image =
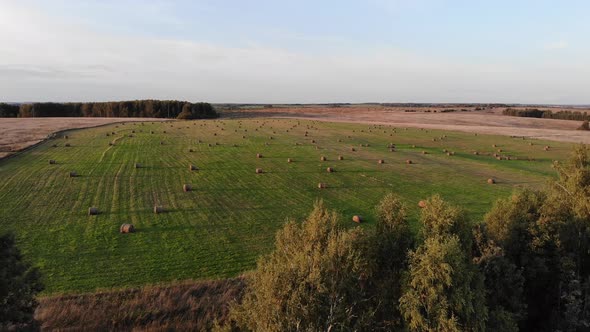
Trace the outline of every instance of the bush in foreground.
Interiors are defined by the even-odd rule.
[[[39,269],[33,268],[22,260],[22,256],[15,244],[15,239],[13,234],[7,234],[0,237],[0,330],[16,329],[20,330],[29,328],[34,324],[33,315],[38,304],[35,297],[43,288],[40,279]]]

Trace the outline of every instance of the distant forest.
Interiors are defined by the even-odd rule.
[[[586,121],[590,120],[590,113],[583,112],[577,111],[563,111],[553,112],[549,110],[529,109],[518,109],[506,108],[503,112],[504,115],[524,117],[543,118],[558,119],[569,120]]]
[[[217,118],[218,114],[210,103],[193,103],[181,101],[137,100],[135,101],[105,102],[89,103],[40,103],[22,104],[18,105],[12,104],[0,103],[0,117],[140,117],[173,118],[193,119],[202,118]]]

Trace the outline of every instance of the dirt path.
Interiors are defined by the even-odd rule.
[[[520,136],[558,141],[590,144],[590,131],[575,130],[581,125],[580,121],[546,119],[505,116],[501,114],[501,109],[491,109],[483,111],[462,111],[441,113],[427,108],[415,108],[416,112],[405,112],[406,108],[396,107],[366,107],[354,106],[352,107],[313,107],[279,108],[226,112],[225,115],[229,117],[273,117],[307,119],[323,121],[375,124],[383,124],[406,127],[412,127],[470,132],[495,135]]]
[[[143,121],[164,121],[167,119],[145,118],[0,118],[0,159],[32,145],[36,144],[47,138],[51,134],[62,130],[94,127],[113,123]]]

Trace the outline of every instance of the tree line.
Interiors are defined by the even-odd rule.
[[[519,190],[510,197],[498,200],[482,222],[472,222],[461,208],[451,205],[436,195],[427,200],[420,217],[421,229],[417,234],[412,232],[407,216],[407,206],[394,194],[386,195],[376,208],[377,222],[376,228],[347,227],[336,213],[329,211],[320,200],[303,223],[290,221],[277,233],[274,251],[259,259],[256,270],[246,276],[247,286],[243,301],[234,303],[231,310],[231,320],[216,329],[224,331],[588,331],[590,327],[590,161],[588,147],[579,146],[567,164],[554,163],[559,177],[543,190]]]
[[[502,113],[505,115],[523,117],[544,118],[569,120],[586,121],[590,120],[590,112],[572,111],[561,111],[553,112],[550,110],[543,110],[532,108],[523,109],[519,109],[505,108]]]
[[[168,118],[196,119],[209,118],[217,118],[218,114],[211,104],[202,102],[198,103],[192,103],[184,101],[166,100],[162,101],[158,100],[136,100],[134,101],[75,103],[36,103],[15,105],[9,104],[0,104],[0,117],[145,117]]]

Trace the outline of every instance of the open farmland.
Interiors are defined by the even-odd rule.
[[[364,227],[372,227],[373,206],[387,192],[393,191],[401,195],[411,208],[411,219],[417,219],[418,201],[437,192],[450,202],[466,207],[474,220],[478,220],[498,197],[506,196],[517,186],[540,186],[553,175],[551,161],[564,159],[571,150],[571,144],[447,131],[287,119],[245,119],[114,124],[101,127],[67,132],[68,138],[57,137],[12,158],[0,162],[0,231],[13,230],[25,255],[41,268],[46,284],[46,293],[90,291],[100,288],[123,287],[176,280],[231,277],[254,267],[257,257],[271,249],[275,232],[288,217],[300,218],[307,214],[315,199],[321,198],[349,221],[354,213],[365,217]],[[119,234],[119,225],[131,222],[138,230],[133,234]],[[98,207],[99,215],[88,216],[88,207]],[[164,213],[154,214],[154,205],[163,206]],[[191,184],[193,191],[183,192],[183,184]],[[318,189],[318,183],[326,183],[327,189]],[[494,185],[486,183],[491,177],[498,182]],[[68,177],[71,171],[76,171],[79,177]],[[199,170],[190,170],[188,165],[195,165]],[[388,147],[395,143],[394,152]],[[263,174],[254,173],[259,167]]]

